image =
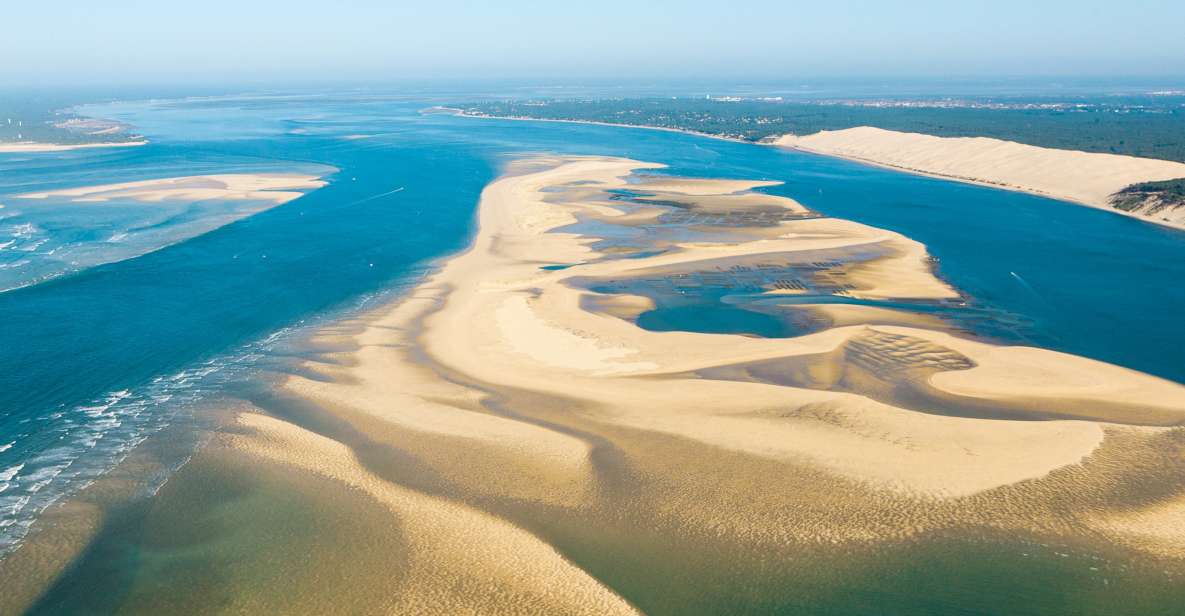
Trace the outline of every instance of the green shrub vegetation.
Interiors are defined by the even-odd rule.
[[[1135,210],[1149,203],[1154,203],[1153,211],[1185,206],[1185,178],[1171,180],[1141,183],[1127,187],[1115,195],[1112,199],[1112,206],[1127,211]]]

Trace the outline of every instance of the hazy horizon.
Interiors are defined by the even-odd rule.
[[[495,8],[472,2],[389,6],[373,0],[346,1],[329,9],[307,0],[242,3],[212,0],[201,6],[134,0],[117,0],[100,7],[75,1],[50,6],[28,4],[6,8],[0,77],[10,84],[199,83],[231,82],[421,80],[770,81],[795,79],[915,77],[1010,78],[1120,78],[1170,82],[1185,76],[1185,38],[1175,31],[1185,20],[1185,4],[1169,2],[1048,2],[1038,6],[1016,1],[959,3],[926,1],[892,6],[853,1],[788,5],[764,0],[737,7],[703,2],[634,4],[613,0],[592,6],[534,6],[522,1]]]

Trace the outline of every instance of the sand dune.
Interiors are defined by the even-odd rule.
[[[1110,205],[1109,197],[1122,189],[1136,183],[1185,177],[1185,163],[1120,155],[1053,149],[988,138],[947,138],[915,133],[906,133],[865,126],[835,131],[825,131],[805,136],[787,135],[775,140],[776,145],[858,160],[906,170],[1034,193],[1121,213]],[[1185,228],[1185,212],[1162,213],[1154,217],[1136,216],[1149,221]]]

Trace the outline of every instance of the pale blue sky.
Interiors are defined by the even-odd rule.
[[[399,78],[770,79],[825,75],[940,76],[1056,75],[1185,76],[1185,1],[1093,0],[897,1],[818,0],[814,2],[601,0],[577,3],[516,1],[492,2],[451,1],[307,0],[68,0],[48,1],[16,0],[0,3],[0,77],[12,83],[34,79],[53,81],[242,78]]]

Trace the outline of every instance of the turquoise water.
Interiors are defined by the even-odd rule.
[[[16,288],[0,293],[0,551],[17,541],[38,510],[96,477],[143,437],[184,416],[203,401],[247,386],[272,366],[291,361],[286,341],[319,322],[408,288],[430,270],[433,260],[464,247],[472,233],[477,196],[508,159],[537,152],[616,155],[669,164],[671,173],[695,176],[785,180],[769,192],[790,196],[818,211],[898,231],[927,244],[941,260],[941,273],[972,298],[978,308],[1023,320],[1025,339],[1185,382],[1185,329],[1179,321],[1185,298],[1185,234],[1087,208],[1020,194],[913,176],[823,157],[665,132],[580,125],[467,119],[418,111],[439,101],[328,94],[288,97],[248,97],[94,106],[85,112],[128,122],[153,141],[145,147],[46,154],[0,155],[0,234],[2,274]],[[192,219],[182,214],[149,221],[160,234],[131,249],[109,240],[126,229],[144,225],[151,212],[58,205],[43,209],[11,199],[15,194],[66,187],[215,172],[329,169],[329,186],[281,206],[192,237],[183,226]],[[679,313],[661,327],[741,332],[753,325],[722,306],[707,320]],[[787,334],[767,320],[755,334]],[[61,251],[89,256],[63,265]]]

